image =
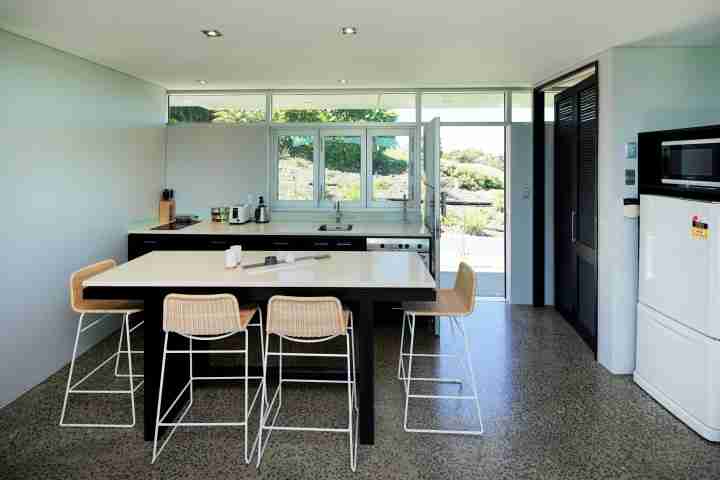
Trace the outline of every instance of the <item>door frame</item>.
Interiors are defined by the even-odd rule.
[[[545,278],[546,262],[545,249],[546,207],[545,203],[546,187],[546,180],[545,171],[547,163],[545,133],[546,126],[545,117],[545,90],[586,70],[593,68],[598,79],[600,74],[599,62],[596,60],[547,81],[533,88],[532,95],[533,147],[533,263],[532,267],[533,285],[533,306],[537,307],[546,306],[545,298],[546,286]],[[598,124],[601,113],[599,100],[598,102]],[[556,264],[546,266],[556,270]],[[598,83],[598,98],[601,94],[599,82]],[[553,190],[553,206],[555,202],[555,194]],[[597,187],[597,171],[596,173],[596,189]],[[598,129],[598,139],[600,134]]]

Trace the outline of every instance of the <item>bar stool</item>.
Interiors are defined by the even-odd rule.
[[[134,394],[142,386],[143,380],[134,386],[134,378],[142,378],[143,374],[134,374],[132,366],[132,354],[140,354],[144,352],[132,350],[130,334],[144,323],[144,321],[130,328],[129,315],[142,312],[143,303],[123,300],[88,300],[83,297],[83,281],[98,274],[116,267],[116,261],[108,259],[86,267],[73,273],[70,279],[70,301],[72,310],[80,314],[74,345],[59,425],[63,427],[88,427],[129,428],[134,426],[136,420]],[[132,417],[132,423],[116,424],[66,423],[65,418],[68,401],[70,394],[126,394],[130,395]],[[117,351],[102,362],[80,380],[73,384],[72,382],[80,335],[103,321],[111,314],[123,315],[120,334],[120,338]],[[80,385],[113,359],[116,359],[115,376],[128,378],[129,386],[127,390],[112,390],[78,389]],[[119,373],[119,361],[122,354],[127,355],[129,373],[124,374]],[[82,326],[86,315],[103,315],[90,324]],[[123,335],[127,344],[127,350],[122,349]]]
[[[266,349],[263,362],[264,382],[261,406],[260,445],[257,462],[258,468],[273,430],[348,433],[351,471],[356,471],[358,410],[355,377],[355,362],[352,325],[352,312],[344,309],[340,301],[333,297],[302,297],[274,296],[269,300],[266,337]],[[326,383],[347,384],[348,416],[348,428],[295,427],[275,425],[282,406],[282,391],[284,383]],[[283,356],[323,357],[346,358],[347,380],[323,380],[291,378],[283,378]],[[344,354],[293,353],[283,353],[283,340],[305,344],[326,342],[340,336],[345,336],[346,349]],[[269,356],[278,356],[279,383],[269,405],[267,401],[267,361]],[[279,351],[270,351],[269,339],[271,334],[279,337]],[[277,409],[269,425],[268,421],[277,399]],[[262,431],[270,431],[263,445]]]
[[[404,382],[405,394],[404,429],[409,432],[442,434],[483,435],[482,417],[470,350],[470,343],[461,318],[471,315],[474,311],[475,299],[475,273],[467,263],[461,261],[456,277],[454,289],[438,289],[436,302],[403,302],[404,313],[400,353],[398,363],[398,379]],[[480,430],[448,430],[408,428],[408,407],[410,398],[468,400],[474,400],[480,425]],[[468,370],[473,395],[433,395],[411,394],[411,382],[426,382],[462,384],[462,380],[455,378],[411,377],[414,357],[429,358],[437,358],[442,357],[459,358]],[[464,355],[414,353],[415,321],[418,316],[448,317],[460,333],[464,343]],[[404,343],[406,322],[410,326],[410,341],[409,352],[405,354]],[[405,357],[408,358],[407,375],[405,371]]]
[[[252,449],[248,455],[248,418],[262,389],[263,376],[249,376],[248,353],[248,327],[259,327],[261,354],[263,350],[262,311],[255,305],[239,306],[237,299],[231,294],[198,295],[168,294],[164,300],[163,329],[165,333],[154,437],[152,464],[156,461],[178,426],[194,427],[233,426],[244,427],[244,450],[245,462],[249,464],[257,443],[257,437],[253,444]],[[195,380],[244,380],[243,422],[182,422],[193,403],[193,384]],[[244,376],[194,376],[193,371],[193,353],[210,354],[244,354]],[[166,370],[167,354],[188,354],[190,378],[164,413],[162,413],[162,402],[163,386]],[[244,349],[232,349],[198,350],[193,348],[193,341],[210,342],[225,339],[239,333],[244,333]],[[189,400],[185,409],[176,422],[164,422],[167,416],[181,397],[189,389]],[[171,333],[176,334],[189,339],[189,348],[185,350],[168,350],[168,339]],[[260,384],[248,409],[248,394],[249,380],[260,380]],[[173,427],[158,449],[158,434],[160,427]],[[250,323],[257,312],[258,323]]]

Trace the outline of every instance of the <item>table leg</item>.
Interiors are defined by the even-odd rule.
[[[144,437],[146,441],[153,441],[157,409],[159,385],[163,351],[164,333],[162,326],[164,292],[157,292],[144,300],[145,321],[144,328],[145,335],[144,374]],[[162,405],[165,410],[186,384],[190,377],[188,355],[180,354],[170,354],[166,361]],[[178,335],[171,335],[168,344],[168,349],[188,349],[190,341]],[[165,420],[170,422],[184,408],[189,397],[189,390],[182,397]]]
[[[375,421],[374,398],[374,304],[371,299],[364,299],[359,302],[354,325],[356,346],[357,364],[356,368],[357,374],[359,401],[359,443],[369,445],[374,444],[374,429]]]

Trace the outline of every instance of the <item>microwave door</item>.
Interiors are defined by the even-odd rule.
[[[701,140],[675,141],[662,142],[662,183],[679,185],[705,187],[720,187],[720,139],[705,139]]]

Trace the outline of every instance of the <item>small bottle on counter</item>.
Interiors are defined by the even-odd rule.
[[[235,253],[232,249],[229,249],[225,251],[225,268],[228,269],[232,269],[236,268],[237,264],[237,259]]]

